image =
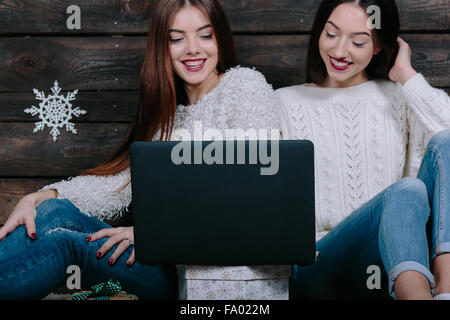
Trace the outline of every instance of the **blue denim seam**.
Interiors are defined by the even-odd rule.
[[[379,230],[379,232],[382,232],[382,236],[384,240],[387,247],[387,255],[389,266],[393,265],[392,264],[392,262],[391,251],[389,246],[389,242],[386,236],[386,232],[384,232],[384,228],[383,230]],[[384,212],[386,208],[386,204],[390,202],[389,201],[391,198],[391,191],[389,187],[383,195],[383,201],[384,205],[383,208],[383,212]],[[381,224],[381,220],[379,225],[384,225],[382,224]],[[382,220],[383,218],[383,214],[381,218]]]
[[[440,190],[441,191],[440,198],[440,203],[439,205],[440,209],[439,214],[438,237],[438,243],[434,244],[432,250],[432,255],[431,259],[433,259],[442,252],[437,250],[440,246],[441,242],[443,242],[443,231],[445,228],[445,218],[444,220],[445,212],[444,204],[445,194],[445,185],[443,177],[444,173],[443,171],[445,166],[443,165],[441,155],[440,157],[439,148],[435,145],[428,145],[427,152],[433,153],[438,163],[439,170]]]
[[[394,291],[394,285],[395,281],[399,274],[395,275],[398,271],[396,270],[405,265],[409,266],[408,269],[402,271],[402,272],[406,271],[411,270],[419,272],[425,276],[429,282],[431,286],[435,287],[434,277],[428,269],[420,263],[415,261],[409,260],[401,262],[391,268],[393,259],[392,260],[391,254],[391,250],[389,246],[389,242],[386,237],[386,231],[379,229],[385,242],[387,252],[386,256],[387,256],[389,266],[386,266],[391,269],[388,270],[389,278],[389,284],[388,282],[389,289],[389,293],[395,300],[396,298]],[[386,203],[385,207],[383,207],[383,211],[386,210],[386,206],[390,203],[391,195],[392,197],[390,188],[386,190],[383,196],[384,203]],[[409,265],[413,262],[413,266]],[[380,223],[381,226],[384,225]]]

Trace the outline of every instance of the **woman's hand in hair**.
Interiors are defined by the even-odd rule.
[[[399,37],[398,42],[399,48],[397,57],[395,63],[393,67],[389,73],[389,77],[392,81],[401,83],[403,85],[417,73],[412,66],[411,59],[412,53],[410,48],[408,44],[404,40]]]
[[[97,252],[96,257],[101,258],[110,250],[117,244],[119,244],[113,253],[108,260],[108,264],[113,265],[126,250],[132,245],[134,245],[134,234],[133,227],[120,227],[116,228],[109,228],[103,229],[87,237],[85,241],[91,242],[106,237],[110,237],[102,246]],[[132,252],[126,263],[128,267],[132,266],[135,261],[135,251],[133,247]]]

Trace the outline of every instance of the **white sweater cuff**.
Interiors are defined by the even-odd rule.
[[[423,76],[424,75],[418,73],[410,79],[403,85],[400,85],[404,98],[414,113],[418,118],[420,123],[424,124],[432,132],[438,132],[445,128],[445,123],[450,120],[450,116],[446,116],[448,113],[448,99],[443,98],[443,92],[431,86]]]
[[[422,74],[418,73],[411,77],[404,85],[403,83],[402,87],[405,93],[413,93],[418,91],[416,90],[423,91],[424,86],[426,87],[430,87],[430,86]]]

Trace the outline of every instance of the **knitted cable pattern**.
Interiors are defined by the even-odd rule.
[[[281,124],[283,139],[310,139],[315,145],[316,221],[317,240],[319,239],[351,213],[384,189],[404,176],[417,176],[418,171],[428,142],[434,134],[450,127],[450,99],[444,91],[431,87],[420,73],[403,85],[384,80],[373,80],[350,88],[324,88],[301,85],[288,87],[276,90],[277,99],[282,107]]]

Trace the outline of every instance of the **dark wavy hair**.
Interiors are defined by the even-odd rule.
[[[367,8],[373,5],[380,7],[381,21],[381,29],[374,29],[378,41],[382,48],[380,52],[374,56],[372,60],[365,70],[371,79],[381,78],[388,79],[388,73],[393,66],[397,55],[398,49],[397,38],[400,31],[400,21],[398,9],[394,0],[322,0],[319,7],[314,20],[307,55],[307,77],[306,82],[321,83],[327,78],[327,70],[324,62],[321,57],[319,49],[319,39],[324,28],[330,16],[335,8],[344,3],[348,3],[359,4],[367,13]]]

